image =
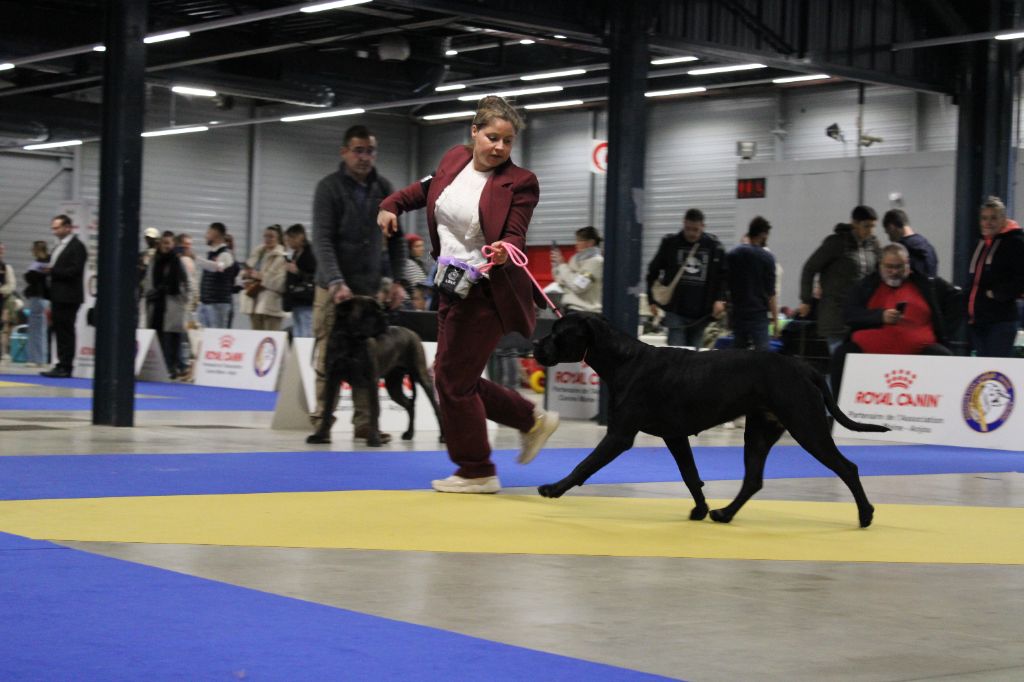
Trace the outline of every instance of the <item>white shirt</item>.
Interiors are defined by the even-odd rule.
[[[440,243],[440,256],[457,258],[477,266],[487,261],[480,250],[486,243],[480,224],[480,198],[485,185],[491,175],[492,171],[481,172],[474,169],[471,161],[439,196],[435,204],[435,215]]]
[[[50,257],[50,267],[53,267],[56,263],[59,257],[68,244],[74,237],[74,233],[70,233],[65,237],[63,239],[59,240]]]

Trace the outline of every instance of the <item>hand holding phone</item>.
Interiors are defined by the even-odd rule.
[[[905,311],[907,305],[907,301],[901,301],[896,303],[895,308],[897,312],[901,315],[903,315]]]

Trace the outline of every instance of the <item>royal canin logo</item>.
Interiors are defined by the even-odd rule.
[[[228,335],[222,335],[218,340],[219,347],[223,349],[227,349],[232,347],[235,340],[234,336]]]
[[[231,352],[230,350],[236,339],[230,335],[223,335],[218,338],[218,344],[220,351],[211,349],[207,350],[203,354],[206,360],[212,361],[231,362],[241,362],[245,354],[239,351]]]
[[[889,391],[877,391],[861,390],[856,392],[854,402],[859,405],[877,405],[911,407],[938,408],[942,394],[920,393],[910,393],[909,389],[917,379],[916,373],[903,369],[897,369],[883,374],[884,381]]]
[[[916,379],[918,375],[908,370],[898,369],[884,374],[884,380],[887,386],[891,389],[909,389]]]

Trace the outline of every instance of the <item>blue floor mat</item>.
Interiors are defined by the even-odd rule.
[[[277,392],[219,388],[176,383],[154,382],[135,382],[135,409],[141,411],[161,411],[166,410],[195,411],[273,411],[277,397]],[[18,410],[35,411],[90,411],[92,407],[92,397],[22,397],[6,395],[17,388],[0,393],[0,411]],[[55,379],[32,375],[0,375],[0,381],[26,383],[41,386],[70,389],[92,390],[93,379]]]
[[[665,678],[274,595],[8,535],[0,534],[0,680],[289,680],[653,680]]]
[[[337,452],[319,451],[201,454],[0,456],[0,499],[35,499],[194,494],[214,494],[382,489],[425,489],[433,478],[448,476],[453,467],[443,451],[381,451],[369,452]],[[858,465],[862,476],[1024,471],[1024,453],[934,446],[845,446],[842,451]],[[514,451],[495,451],[494,458],[504,487],[535,486],[561,479],[590,451],[584,448],[547,449],[527,467],[516,465]],[[625,453],[593,477],[590,483],[631,483],[680,481],[680,474],[665,448],[640,447]],[[765,478],[802,478],[834,475],[797,446],[776,446],[769,457]],[[703,480],[737,480],[743,477],[742,449],[738,446],[693,448]]]

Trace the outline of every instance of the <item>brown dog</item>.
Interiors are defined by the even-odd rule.
[[[336,305],[335,322],[327,343],[322,401],[323,407],[318,430],[307,438],[307,444],[331,443],[330,430],[341,384],[345,380],[355,389],[361,388],[369,394],[370,421],[367,445],[382,446],[379,425],[380,410],[377,387],[379,378],[383,376],[389,396],[407,411],[409,419],[408,428],[402,435],[402,440],[411,440],[414,434],[415,404],[415,387],[418,383],[426,393],[441,426],[432,378],[427,368],[421,339],[410,329],[388,326],[385,313],[375,299],[358,295]],[[413,380],[413,398],[406,397],[402,386],[406,374]],[[444,442],[443,430],[439,441]]]

